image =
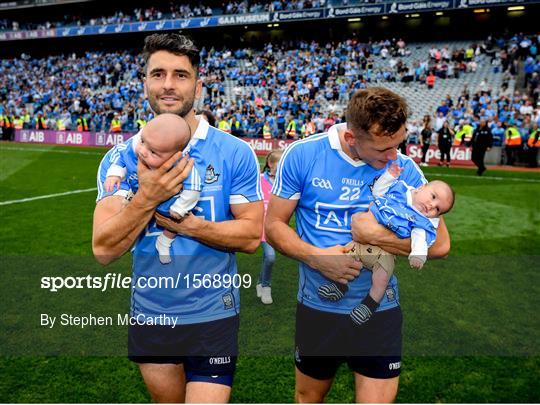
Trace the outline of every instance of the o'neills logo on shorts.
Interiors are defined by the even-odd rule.
[[[209,363],[212,365],[218,365],[227,364],[231,363],[231,357],[229,356],[225,356],[227,357],[212,357],[209,359]]]
[[[401,362],[395,362],[393,363],[389,363],[389,370],[396,370],[400,369],[401,365]]]

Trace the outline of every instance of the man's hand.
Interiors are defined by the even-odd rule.
[[[170,210],[169,213],[170,217],[175,220],[179,220],[182,219],[182,216],[178,213],[172,210]]]
[[[181,191],[183,182],[189,175],[193,166],[194,162],[189,156],[183,156],[181,151],[174,155],[161,166],[158,169],[152,170],[139,158],[137,171],[139,184],[138,193],[147,204],[153,207],[177,194]],[[181,159],[175,167],[174,164],[182,157]]]
[[[201,226],[205,220],[190,213],[179,219],[169,218],[162,215],[156,212],[154,217],[158,226],[160,226],[174,233],[182,235],[190,235],[190,231],[194,230]]]
[[[377,222],[372,212],[368,210],[367,212],[357,213],[352,215],[351,229],[352,237],[354,241],[364,244],[376,246],[380,247],[389,253],[396,255],[408,255],[410,252],[410,239],[400,239],[392,232]]]
[[[338,245],[324,249],[319,249],[316,255],[313,255],[308,258],[307,263],[309,266],[321,272],[324,276],[333,281],[343,284],[345,284],[353,280],[359,275],[362,268],[362,263],[355,257],[347,254],[352,248],[351,244],[345,246]]]

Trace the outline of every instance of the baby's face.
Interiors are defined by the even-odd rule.
[[[412,191],[412,202],[414,207],[425,216],[429,218],[434,218],[439,217],[440,214],[448,211],[452,205],[452,193],[449,187],[444,183],[439,181],[435,181],[426,184],[423,186]]]
[[[142,130],[140,141],[136,147],[136,152],[139,159],[151,169],[157,169],[177,152],[184,149],[190,139],[189,128],[185,125],[171,125],[171,123],[162,123],[160,122],[153,125],[149,124]]]

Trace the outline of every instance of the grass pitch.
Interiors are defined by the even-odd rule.
[[[480,179],[470,169],[425,168],[427,178],[445,180],[453,186],[457,195],[456,205],[446,219],[452,238],[451,256],[446,260],[429,262],[421,272],[411,271],[401,259],[397,268],[404,318],[404,354],[398,402],[540,402],[540,337],[538,260],[540,256],[540,173],[487,171]],[[41,274],[67,275],[114,272],[130,275],[129,256],[105,270],[95,265],[91,256],[91,222],[96,191],[85,191],[96,186],[96,169],[105,150],[10,144],[0,144],[1,277],[0,294],[4,308],[0,321],[0,402],[150,402],[136,366],[125,358],[125,329],[75,330],[56,335],[38,325],[41,311],[128,311],[129,291],[123,290],[95,293],[84,290],[53,293],[39,289]],[[295,301],[297,285],[297,263],[279,256],[273,274],[273,306],[263,306],[256,297],[254,287],[241,290],[242,300],[240,342],[241,352],[231,400],[235,402],[292,402],[294,387],[293,345]],[[341,367],[328,398],[329,402],[353,402],[352,377],[345,367]],[[260,252],[255,256],[239,255],[239,272],[251,274],[255,283],[260,265]],[[71,194],[8,204],[4,202],[66,192]]]

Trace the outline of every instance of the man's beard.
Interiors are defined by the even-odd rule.
[[[157,115],[165,113],[171,113],[179,116],[183,118],[193,109],[195,98],[195,91],[191,97],[187,99],[182,99],[180,106],[176,109],[171,110],[165,109],[161,109],[159,106],[159,99],[156,97],[148,97],[149,104],[153,112]]]

